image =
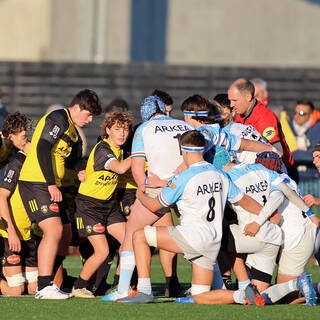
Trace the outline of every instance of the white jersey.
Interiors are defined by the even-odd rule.
[[[250,140],[257,141],[267,144],[268,144],[267,140],[253,127],[250,125],[246,125],[239,123],[232,122],[223,128],[222,127],[222,132],[228,134],[228,135],[232,134],[236,136]],[[235,159],[237,163],[246,163],[248,164],[255,163],[256,155],[257,153],[255,152],[243,150],[239,150],[235,152],[230,152],[232,156],[234,156]]]
[[[277,173],[266,168],[262,165],[258,164],[240,164],[233,167],[227,172],[231,179],[238,187],[241,190],[246,194],[258,202],[262,206],[266,203],[269,196],[273,189],[280,190],[277,186],[279,183],[283,181],[283,177]],[[277,225],[271,223],[267,220],[260,228],[259,232],[254,236],[260,241],[277,245],[282,244],[283,238],[281,228]],[[239,226],[244,230],[244,227],[255,220],[255,215],[243,209],[242,207],[233,205],[232,207],[237,214]]]
[[[238,201],[243,197],[243,193],[235,186],[226,174],[208,162],[202,161],[191,166],[180,174],[172,178],[158,196],[158,199],[162,206],[167,207],[175,202],[182,217],[180,225],[176,227],[189,245],[201,254],[211,259],[217,257],[220,247],[222,235],[222,223],[226,201],[233,203]]]
[[[282,216],[282,220],[280,226],[283,232],[284,236],[284,241],[283,246],[284,250],[289,250],[294,248],[298,245],[304,234],[308,223],[312,223],[310,219],[302,211],[286,198],[285,199],[278,209]],[[284,181],[288,187],[289,187],[294,191],[301,197],[300,191],[296,183],[290,178],[285,174],[281,175],[286,178]]]
[[[194,129],[192,126],[181,120],[174,119],[166,116],[157,116],[152,119],[141,124],[137,129],[134,136],[132,146],[132,152],[131,157],[145,157],[148,163],[148,171],[154,173],[164,180],[166,180],[173,176],[176,169],[183,161],[182,154],[179,143],[180,136],[185,132]]]

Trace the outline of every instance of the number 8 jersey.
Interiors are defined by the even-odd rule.
[[[226,174],[218,169],[213,165],[203,161],[192,165],[180,174],[172,178],[158,196],[158,200],[162,206],[167,207],[175,202],[182,217],[180,225],[176,227],[191,247],[203,255],[211,259],[216,257],[219,251],[222,234],[222,223],[225,205],[227,200],[232,203],[238,202],[244,195]]]
[[[179,144],[179,138],[183,133],[194,129],[192,126],[181,120],[174,119],[166,116],[157,116],[152,119],[141,124],[136,131],[133,140],[131,157],[145,157],[148,163],[148,171],[157,174],[161,179],[166,180],[173,176],[173,173],[176,169],[183,161],[182,155]]]

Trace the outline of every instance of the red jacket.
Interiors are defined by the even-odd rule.
[[[282,130],[281,125],[276,115],[266,106],[258,100],[256,104],[253,108],[250,113],[247,117],[239,115],[236,116],[235,121],[241,123],[248,125],[252,125],[256,130],[272,144],[280,141],[283,149],[283,161],[287,168],[293,165],[294,163],[290,150],[287,144]]]

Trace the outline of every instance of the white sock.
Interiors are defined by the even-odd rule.
[[[150,295],[152,294],[151,279],[149,278],[138,278],[138,283],[137,287],[138,291],[139,291],[146,294]]]

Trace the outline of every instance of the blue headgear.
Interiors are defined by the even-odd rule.
[[[146,98],[145,98],[141,106],[140,111],[141,117],[143,122],[144,122],[150,119],[150,117],[156,113],[157,107],[158,106],[161,111],[165,114],[166,114],[166,109],[165,105],[161,99],[157,96],[150,96]]]
[[[226,164],[230,162],[230,158],[229,154],[226,150],[226,149],[220,146],[217,146],[215,147],[216,151],[214,157],[213,164],[217,167],[221,169],[223,169],[223,168]]]

